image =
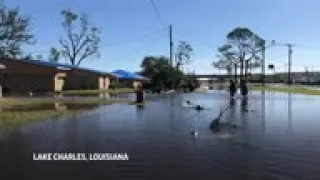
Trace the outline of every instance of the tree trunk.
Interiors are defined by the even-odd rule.
[[[249,61],[247,60],[245,60],[245,83],[247,83],[248,79],[248,69]]]
[[[244,64],[242,56],[240,59],[240,84],[243,80],[243,76]]]
[[[234,82],[237,83],[237,64],[235,62],[234,69]]]

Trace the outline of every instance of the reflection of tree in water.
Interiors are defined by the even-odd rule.
[[[242,125],[244,128],[247,127],[248,123],[247,125],[248,121],[247,113],[248,111],[248,99],[247,97],[243,97],[243,99],[241,101],[241,110],[242,114],[241,112],[242,118],[241,117],[242,121]]]
[[[229,113],[229,117],[228,120],[229,118],[229,123],[234,123],[236,120],[236,100],[233,98],[230,99]]]
[[[143,104],[139,104],[137,105],[136,105],[137,119],[139,120],[143,118],[143,113],[145,109],[145,106]]]
[[[263,124],[261,124],[263,132],[265,132],[265,91],[262,91],[262,100],[261,104],[262,102],[261,108],[262,108],[261,112],[261,116],[262,122],[261,123]]]
[[[248,98],[246,97],[244,97],[241,102],[241,111],[243,112],[247,112],[248,110]]]
[[[234,107],[236,104],[236,102],[234,98],[230,98],[230,108],[234,108]]]

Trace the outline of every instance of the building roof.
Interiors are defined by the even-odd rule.
[[[213,80],[217,80],[219,79],[214,77],[212,78],[196,78],[197,80],[202,81],[208,81]]]
[[[17,61],[21,61],[37,65],[51,67],[59,69],[70,69],[77,70],[86,71],[98,74],[111,74],[102,71],[94,70],[86,68],[78,67],[79,66],[65,64],[53,62],[49,62],[37,60],[15,60]]]
[[[73,65],[64,64],[60,63],[43,61],[37,60],[30,60],[20,59],[22,60],[16,59],[1,59],[1,60],[5,65],[5,61],[26,63],[33,65],[40,66],[40,67],[44,67],[53,68],[61,70],[77,70],[81,71],[88,72],[101,75],[108,75],[113,76],[113,74],[112,73],[95,70],[86,68],[80,67]]]
[[[116,70],[111,73],[117,77],[117,78],[122,79],[138,80],[148,80],[147,78],[140,75],[138,75],[132,72],[124,70]]]
[[[233,76],[231,75],[217,74],[197,74],[193,75],[189,75],[189,76],[197,78],[197,79],[202,78],[212,79],[221,78],[227,78]]]
[[[101,75],[109,75],[115,77],[116,77],[119,79],[141,80],[146,81],[144,80],[148,80],[148,78],[142,76],[129,71],[121,70],[116,70],[110,73],[111,72],[107,72],[101,71],[85,68],[80,67],[73,65],[64,64],[60,63],[43,61],[37,60],[28,60],[20,59],[22,60],[16,59],[1,59],[0,61],[4,62],[5,63],[5,61],[24,63],[28,63],[34,65],[43,67],[47,67],[62,70],[77,70],[82,71],[89,72]],[[5,65],[3,64],[1,64],[0,63],[0,68],[1,70],[2,66],[3,65],[3,68],[5,68]]]

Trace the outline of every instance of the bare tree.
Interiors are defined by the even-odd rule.
[[[176,68],[178,71],[180,67],[191,62],[191,56],[193,51],[193,47],[192,49],[191,45],[184,41],[180,41],[178,46],[177,48],[175,60],[176,62]]]
[[[224,45],[218,48],[219,55],[218,53],[217,57],[217,60],[212,63],[215,69],[216,68],[220,70],[226,70],[228,75],[231,75],[235,65],[237,64],[237,61],[234,56],[234,53],[229,51],[232,47],[229,45]]]
[[[65,9],[60,12],[64,18],[62,25],[66,33],[66,38],[61,38],[60,41],[62,48],[61,54],[65,57],[69,59],[71,65],[79,66],[83,60],[93,55],[99,55],[100,31],[97,27],[92,26],[89,22],[87,14],[81,14],[80,16],[76,13],[73,12],[69,9]]]
[[[52,47],[51,49],[50,47],[50,53],[49,57],[48,57],[50,62],[54,62],[57,63],[59,61],[60,57],[60,53],[56,48]]]

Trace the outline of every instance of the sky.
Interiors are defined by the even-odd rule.
[[[303,71],[307,68],[311,71],[320,70],[320,25],[319,21],[320,13],[319,9],[320,5],[320,0],[217,0],[153,0],[161,18],[156,14],[149,0],[27,0],[3,0],[8,7],[19,7],[22,14],[31,16],[31,31],[35,36],[37,43],[33,46],[24,47],[24,51],[42,55],[46,61],[50,47],[59,47],[59,38],[64,35],[61,25],[62,17],[59,12],[65,8],[69,8],[76,12],[88,14],[90,22],[101,29],[100,58],[90,57],[79,66],[106,71],[112,71],[118,69],[123,69],[131,71],[139,71],[142,59],[147,55],[164,55],[169,56],[169,47],[168,26],[172,23],[173,31],[174,46],[181,40],[186,41],[193,47],[192,63],[184,68],[185,72],[193,71],[197,74],[211,74],[220,72],[212,67],[212,62],[216,59],[217,47],[225,43],[227,33],[238,27],[247,27],[270,43],[272,39],[282,43],[290,43],[294,44],[292,59],[292,68],[296,71]],[[275,65],[275,71],[286,71],[288,51],[286,47],[276,46],[266,50],[266,63]],[[60,59],[61,63],[68,62],[64,59]]]

